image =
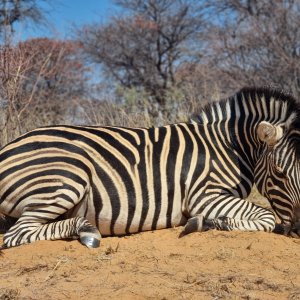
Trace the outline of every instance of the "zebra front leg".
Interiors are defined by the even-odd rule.
[[[207,220],[207,226],[210,222],[210,226],[218,230],[233,231],[231,230],[254,231],[259,231],[272,232],[275,227],[276,221],[274,213],[267,209],[259,206],[242,199],[236,204],[240,205],[243,209],[236,211],[234,207],[234,212],[228,211],[225,215],[221,213],[215,218]]]
[[[99,247],[101,236],[99,230],[88,222],[84,217],[77,217],[45,224],[45,221],[37,218],[38,217],[21,216],[18,220],[15,225],[10,228],[3,238],[3,244],[2,248],[7,248],[40,240],[53,240],[73,238],[79,238],[82,244],[83,244],[90,248]]]
[[[227,205],[224,205],[224,197],[219,201],[216,199],[212,201],[203,209],[199,208],[200,212],[193,217],[189,219],[181,235],[182,236],[189,233],[199,231],[204,231],[209,229],[213,229],[229,231],[235,230],[250,231],[265,231],[270,232],[274,230],[275,226],[275,215],[270,210],[261,207],[244,199],[240,199],[230,196],[231,200],[227,202]]]
[[[196,216],[189,219],[188,220],[185,226],[183,231],[180,233],[179,238],[180,238],[190,233],[194,232],[198,232],[205,231],[211,228],[210,226],[207,226],[207,221],[204,221],[204,216],[201,214],[196,215]]]
[[[300,223],[299,221],[295,223],[294,223],[289,233],[290,236],[296,238],[300,238]]]

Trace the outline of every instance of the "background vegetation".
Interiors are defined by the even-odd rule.
[[[18,40],[17,24],[24,23],[33,26],[47,26],[52,16],[41,7],[44,0],[0,0],[0,147],[25,132],[38,126],[65,123],[135,126],[150,126],[186,120],[205,103],[231,94],[245,85],[270,86],[285,89],[300,99],[300,0],[125,0],[113,1],[120,7],[119,14],[104,23],[88,24],[72,30],[69,39],[62,40],[45,38]],[[300,292],[299,257],[299,240],[264,233],[208,231],[178,239],[181,228],[122,237],[103,238],[101,249],[88,252],[77,242],[38,243],[11,249],[0,262],[0,299],[48,299],[83,298],[96,299],[109,297],[113,299],[152,297],[182,299],[202,298],[225,299],[299,299]],[[249,200],[265,207],[269,204],[254,190]]]
[[[119,0],[113,2],[121,8],[119,14],[111,18],[105,23],[87,24],[79,28],[74,28],[70,34],[73,39],[59,40],[44,38],[16,41],[15,27],[18,22],[26,22],[36,26],[45,26],[49,21],[38,0],[0,0],[0,144],[4,145],[19,135],[38,126],[65,123],[135,126],[150,126],[185,120],[202,105],[208,101],[227,96],[243,86],[274,86],[291,92],[296,98],[300,99],[300,0],[227,0],[205,1],[181,0]]]

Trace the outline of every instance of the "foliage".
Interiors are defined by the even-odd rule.
[[[46,21],[45,17],[45,13],[41,7],[39,3],[43,1],[33,0],[0,0],[0,36],[4,41],[5,44],[8,44],[10,42],[10,38],[14,31],[14,27],[15,23],[23,21],[24,22],[28,22],[40,24]]]
[[[226,0],[206,1],[184,0],[119,0],[114,2],[122,8],[122,15],[113,17],[106,23],[88,24],[76,31],[77,41],[46,39],[35,39],[12,44],[10,37],[17,22],[25,21],[37,24],[44,20],[44,12],[37,0],[0,0],[0,39],[6,37],[0,49],[0,124],[2,131],[0,144],[4,144],[23,132],[38,126],[62,123],[99,124],[103,125],[110,124],[128,126],[144,126],[159,125],[187,120],[189,116],[207,102],[227,96],[245,85],[268,86],[276,86],[292,92],[296,97],[300,98],[300,0]],[[90,77],[91,68],[101,71],[102,84],[98,86],[99,76]]]
[[[300,97],[300,2],[297,0],[266,0],[259,1],[253,0],[218,0],[210,4],[210,14],[219,16],[218,22],[213,18],[206,36],[210,55],[207,59],[213,71],[213,74],[217,81],[224,81],[223,89],[235,89],[240,86],[251,85],[272,85],[292,92],[295,96]]]
[[[132,88],[149,94],[155,102],[164,105],[167,91],[176,85],[176,79],[175,75],[177,66],[187,57],[183,50],[188,43],[196,40],[203,23],[201,16],[197,11],[197,1],[165,0],[132,0],[128,1],[115,1],[129,13],[122,17],[112,18],[108,24],[102,25],[95,24],[86,26],[78,32],[78,36],[89,59],[102,65],[105,73],[114,78],[118,83],[127,88]]]
[[[0,97],[2,100],[1,123],[2,127],[2,141],[5,142],[33,127],[66,121],[66,117],[69,107],[68,99],[83,96],[85,91],[86,73],[86,68],[80,60],[78,56],[78,43],[70,41],[60,41],[45,39],[34,39],[21,42],[15,46],[3,46],[0,50]]]

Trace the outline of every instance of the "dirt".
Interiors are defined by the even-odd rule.
[[[102,239],[100,248],[89,250],[76,241],[42,241],[5,250],[0,259],[0,299],[300,299],[300,240],[263,232],[230,232],[212,231],[191,234],[180,239],[177,238],[183,227],[136,234],[119,238],[115,237]]]
[[[145,232],[128,236],[103,238],[99,249],[88,249],[77,241],[41,241],[5,250],[0,258],[0,300],[27,299],[152,299],[169,300],[188,299],[300,299],[300,240],[270,233],[258,232],[228,232],[212,230],[200,233],[193,233],[182,238],[177,238],[184,227]],[[255,190],[249,199],[264,207],[270,206]],[[3,238],[0,234],[0,245]]]

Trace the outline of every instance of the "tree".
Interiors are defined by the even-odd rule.
[[[216,0],[210,6],[209,13],[220,16],[217,23],[215,19],[211,22],[207,37],[209,49],[207,59],[214,72],[215,80],[226,79],[226,87],[224,84],[222,89],[235,89],[244,85],[273,85],[291,91],[295,96],[300,97],[300,0],[263,0],[259,1],[253,0]]]
[[[175,71],[178,66],[186,57],[186,49],[192,46],[202,28],[203,22],[202,17],[197,9],[199,1],[183,0],[130,0],[115,2],[128,13],[124,18],[112,18],[108,24],[102,25],[87,25],[78,32],[78,36],[90,61],[101,64],[105,73],[125,87],[141,89],[150,94],[159,104],[165,105],[166,90],[176,85]]]
[[[62,101],[69,98],[82,96],[85,92],[85,85],[87,73],[87,68],[81,59],[80,54],[81,47],[78,42],[69,40],[65,41],[56,40],[45,38],[36,38],[19,43],[17,48],[23,55],[23,59],[26,61],[30,61],[28,67],[24,70],[22,87],[24,92],[31,90],[36,85],[35,99],[43,103],[51,100]]]
[[[45,15],[43,10],[38,2],[42,2],[37,0],[0,0],[0,36],[4,41],[6,45],[9,41],[10,37],[14,30],[13,26],[18,22],[25,21],[25,22],[42,23],[45,19]]]
[[[6,108],[1,112],[5,113],[5,117],[2,116],[2,133],[1,138],[4,143],[10,140],[16,136],[28,130],[38,126],[66,122],[70,107],[71,100],[75,98],[81,97],[86,93],[87,73],[88,69],[80,58],[80,46],[78,42],[70,41],[60,41],[43,38],[44,39],[34,39],[21,42],[17,46],[4,47],[0,52],[0,98],[5,100]]]

